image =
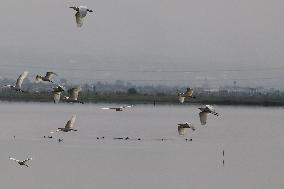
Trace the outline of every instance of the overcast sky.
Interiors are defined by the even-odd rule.
[[[15,77],[24,70],[30,71],[30,76],[50,70],[58,72],[59,76],[78,82],[99,80],[112,81],[118,79],[140,82],[144,80],[155,83],[162,81],[167,84],[178,84],[201,85],[206,78],[213,84],[229,84],[236,80],[238,84],[255,86],[260,85],[273,85],[284,88],[284,73],[284,37],[284,0],[175,0],[88,0],[84,1],[32,0],[19,1],[15,0],[2,0],[1,5],[1,41],[0,45],[1,65],[0,75]],[[95,12],[89,13],[85,19],[83,28],[77,28],[74,15],[75,11],[67,7],[74,5],[86,5]]]

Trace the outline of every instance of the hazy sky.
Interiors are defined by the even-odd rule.
[[[15,0],[2,0],[1,4],[2,8],[0,14],[2,19],[0,32],[1,36],[0,50],[1,60],[0,64],[1,68],[0,75],[14,77],[26,69],[31,72],[30,76],[50,70],[56,71],[60,76],[77,82],[98,80],[111,81],[118,79],[140,82],[145,79],[152,83],[163,81],[167,84],[177,84],[202,85],[206,77],[211,83],[227,84],[237,80],[238,84],[254,85],[266,85],[278,83],[280,87],[284,87],[281,83],[284,79],[284,67],[283,63],[284,59],[284,1],[278,0],[167,0],[88,0],[84,1],[32,0],[21,1]],[[96,12],[87,15],[82,28],[77,28],[75,23],[74,10],[67,8],[74,5],[86,5]]]

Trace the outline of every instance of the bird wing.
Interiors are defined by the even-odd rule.
[[[187,88],[186,93],[185,91],[184,96],[191,97],[193,93],[193,89],[189,88]]]
[[[77,13],[75,14],[77,27],[82,27],[83,23],[83,21],[81,17],[79,12],[75,12]]]
[[[27,77],[28,73],[26,70],[25,72],[21,74],[18,78],[16,82],[16,87],[17,89],[21,89],[21,85],[22,85],[24,79]]]
[[[214,107],[210,105],[206,105],[205,107],[208,111],[209,112],[214,115],[218,116],[219,115],[216,111]]]
[[[70,96],[71,99],[73,100],[77,100],[79,95],[80,90],[81,92],[81,87],[80,86],[76,86],[76,87],[69,89],[68,92]]]
[[[21,161],[14,158],[10,157],[9,158],[9,159],[17,162],[19,162]]]
[[[125,108],[130,108],[134,106],[135,105],[129,105],[125,106]]]
[[[185,97],[180,95],[179,94],[178,99],[180,103],[184,103],[185,99]]]
[[[108,109],[114,109],[114,110],[118,109],[122,109],[122,107],[112,107]]]
[[[22,161],[22,163],[26,163],[27,161],[32,160],[32,158],[28,158],[28,159]]]
[[[67,129],[71,129],[74,125],[76,117],[76,116],[74,113],[71,118],[66,124],[65,128]]]
[[[207,117],[208,113],[206,112],[200,112],[199,114],[201,125],[205,125],[207,121]]]
[[[53,92],[54,103],[59,103],[60,100],[61,92]]]
[[[191,127],[191,123],[187,123],[187,122],[183,124],[183,127],[186,128],[190,128]]]
[[[42,77],[40,75],[36,75],[35,82],[38,83],[41,81],[42,81]]]
[[[211,105],[205,105],[205,109],[206,107],[209,111],[214,112],[215,112],[215,108]]]
[[[79,11],[79,8],[74,6],[70,6],[72,7],[68,7],[74,9],[75,11]]]
[[[50,80],[51,78],[57,75],[56,73],[52,72],[46,72],[46,74],[45,78]]]
[[[65,91],[63,87],[63,86],[58,85],[57,87],[53,87],[53,92],[61,92]]]

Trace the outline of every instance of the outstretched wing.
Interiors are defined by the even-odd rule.
[[[112,108],[108,108],[114,110],[121,109],[124,107],[110,107]]]
[[[207,117],[208,113],[206,112],[200,112],[199,114],[201,125],[205,125],[207,121]]]
[[[67,129],[71,129],[74,125],[76,117],[76,116],[74,113],[71,118],[66,124],[65,128]]]
[[[46,72],[46,74],[45,78],[50,80],[51,78],[57,75],[56,73],[52,72]]]
[[[191,97],[193,93],[193,89],[189,88],[187,88],[186,93],[185,91],[184,96],[189,97]]]
[[[14,159],[16,158],[9,157],[9,159],[14,161],[19,162],[21,160]]]
[[[74,6],[70,6],[72,7],[68,7],[74,9],[75,11],[79,11],[79,8]]]
[[[101,109],[107,110],[112,108],[104,107],[102,108]]]
[[[205,108],[212,112],[215,112],[215,108],[211,105],[205,105]]]
[[[81,87],[80,86],[76,86],[76,87],[69,89],[68,92],[70,96],[71,99],[73,100],[77,100],[78,98],[79,92],[81,91]]]
[[[26,70],[25,72],[21,74],[17,80],[16,85],[16,89],[21,89],[21,85],[22,85],[24,79],[27,77],[28,73]]]
[[[130,108],[134,106],[132,105],[129,105],[120,107],[118,108]]]
[[[21,161],[24,163],[25,163],[30,160],[32,160],[32,158],[28,158],[28,159]]]
[[[206,105],[205,107],[208,112],[214,115],[218,116],[219,115],[216,111],[214,107],[210,105]]]
[[[79,12],[76,12],[75,16],[76,20],[77,27],[82,27],[83,23],[83,21],[81,17]]]

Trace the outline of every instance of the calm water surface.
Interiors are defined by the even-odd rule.
[[[2,103],[0,105],[1,121],[0,144],[0,168],[1,188],[10,189],[18,188],[29,189],[72,188],[128,189],[151,188],[155,189],[178,188],[248,188],[282,188],[284,184],[283,176],[284,172],[284,109],[280,108],[232,106],[214,106],[220,114],[219,118],[210,114],[206,127],[200,125],[197,106],[186,105],[168,106],[137,105],[122,112],[100,109],[104,107],[117,106],[113,104],[87,104],[83,105],[75,104],[23,103]],[[79,132],[60,133],[50,134],[51,131],[64,126],[73,113],[77,114],[75,127]],[[177,124],[185,121],[192,122],[197,128],[195,132],[189,130],[183,138],[177,135]],[[9,155],[19,159],[24,159],[29,156],[33,157],[29,168],[19,166],[14,162],[8,159]],[[120,137],[141,138],[141,141],[131,140],[114,140],[113,137]],[[53,135],[54,139],[47,139],[42,137]],[[192,142],[186,142],[184,138],[193,138]],[[57,138],[65,139],[63,143],[58,143]],[[225,152],[225,157],[221,156],[223,148]],[[104,140],[95,138],[105,136]],[[221,165],[224,158],[225,166]],[[161,142],[161,138],[168,139]]]

